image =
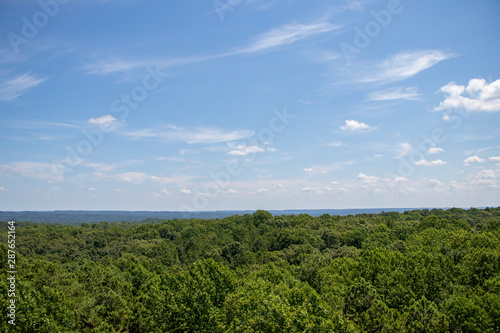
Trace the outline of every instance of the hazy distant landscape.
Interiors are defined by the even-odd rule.
[[[83,222],[93,223],[106,221],[107,222],[136,222],[151,219],[208,219],[228,217],[234,215],[240,215],[251,214],[255,211],[235,211],[215,211],[183,212],[167,211],[163,212],[149,211],[57,211],[39,212],[35,211],[17,212],[6,212],[0,211],[0,221],[24,221],[63,224],[79,224]],[[395,211],[400,213],[412,209],[408,208],[386,208],[382,209],[376,208],[371,209],[334,209],[300,210],[269,210],[274,215],[293,215],[306,214],[316,217],[324,214],[337,215],[353,215],[367,213],[375,213]]]

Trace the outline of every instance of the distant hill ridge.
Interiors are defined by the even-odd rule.
[[[177,211],[97,211],[75,210],[56,210],[54,211],[0,211],[0,221],[23,221],[47,223],[51,223],[72,224],[85,222],[92,223],[105,221],[110,222],[133,222],[142,221],[148,219],[205,219],[222,218],[234,215],[252,214],[256,210],[234,210],[200,211],[187,212]],[[308,214],[312,216],[320,216],[324,214],[337,215],[343,216],[361,214],[377,214],[383,212],[395,211],[402,213],[406,211],[425,208],[361,208],[359,209],[302,209],[280,210],[267,210],[274,215],[289,215]]]

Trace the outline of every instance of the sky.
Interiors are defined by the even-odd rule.
[[[473,207],[500,205],[500,1],[422,0],[343,1],[267,0],[166,1],[156,0],[68,0],[14,1],[0,0],[0,210],[176,210],[311,209],[429,207]]]

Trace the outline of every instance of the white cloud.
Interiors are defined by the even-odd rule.
[[[180,193],[188,195],[193,193],[192,192],[192,191],[188,189],[182,189],[181,188]]]
[[[479,186],[480,188],[485,186],[496,189],[500,188],[497,178],[499,178],[500,174],[500,170],[480,170],[479,172],[471,174],[467,177],[467,184],[470,186]]]
[[[147,174],[140,172],[125,172],[123,173],[119,173],[115,175],[114,174],[114,179],[118,181],[134,183],[135,184],[139,184],[150,178]]]
[[[380,177],[373,176],[369,176],[365,174],[361,173],[359,173],[357,177],[357,178],[363,182],[368,183],[376,183],[379,178],[380,180]]]
[[[98,118],[91,118],[87,121],[91,124],[98,125],[108,125],[112,123],[117,122],[117,119],[110,115],[105,115]]]
[[[0,191],[7,191],[9,190],[3,187],[0,187]]]
[[[428,161],[424,159],[423,159],[416,162],[415,163],[416,166],[430,166],[443,165],[448,163],[439,159],[437,160],[432,161]]]
[[[305,168],[304,171],[307,175],[316,175],[325,174],[339,170],[348,165],[350,165],[354,163],[354,161],[346,161],[344,162],[339,162],[326,165],[316,165],[309,168]]]
[[[482,163],[486,161],[487,160],[483,159],[476,155],[469,157],[464,160],[464,166],[468,166],[472,163]]]
[[[496,172],[493,170],[481,170],[477,175],[478,177],[483,179],[488,178],[496,178]]]
[[[290,23],[274,29],[259,35],[255,36],[253,42],[248,46],[235,52],[236,53],[249,53],[262,51],[293,43],[312,36],[328,32],[339,28],[339,27],[326,22],[321,22],[314,24],[310,24]]]
[[[376,69],[373,73],[359,80],[361,82],[391,82],[403,80],[419,73],[420,72],[433,66],[441,61],[451,58],[452,55],[444,53],[438,50],[416,50],[414,51],[405,51],[397,54],[377,65],[371,66]]]
[[[444,151],[442,148],[434,147],[430,148],[429,147],[428,154],[437,154]]]
[[[241,130],[227,130],[215,128],[203,128],[187,129],[178,127],[174,125],[166,125],[161,127],[138,130],[125,133],[125,135],[135,139],[151,138],[166,141],[179,141],[191,144],[202,143],[206,144],[233,141],[245,139],[254,135],[254,131],[245,129]]]
[[[396,158],[400,158],[405,156],[409,154],[413,149],[412,145],[409,143],[400,143],[398,147],[397,154],[395,157]]]
[[[365,123],[356,121],[357,120],[345,120],[345,125],[340,127],[341,130],[353,132],[357,132],[366,131],[374,128],[370,126]]]
[[[6,101],[13,100],[17,98],[26,92],[30,89],[35,87],[48,79],[46,78],[39,78],[29,73],[26,73],[9,80],[4,80],[0,82],[0,101]]]
[[[320,188],[314,187],[304,186],[306,187],[301,188],[300,192],[319,192],[321,191]]]
[[[496,156],[494,157],[490,157],[489,160],[493,162],[500,162],[500,156]]]
[[[151,180],[156,183],[169,184],[175,184],[184,183],[190,180],[192,178],[186,175],[177,175],[179,176],[169,177],[163,177],[151,176]]]
[[[258,146],[249,146],[245,144],[241,145],[232,146],[233,150],[232,150],[227,153],[228,155],[239,156],[246,156],[250,154],[267,151],[263,148]]]
[[[165,189],[162,189],[159,193],[153,192],[152,193],[154,197],[159,198],[163,198],[171,194],[172,193]]]
[[[436,179],[430,179],[427,181],[427,185],[430,187],[437,187],[442,185],[444,184],[440,181]]]
[[[257,190],[257,193],[261,194],[264,193],[268,193],[269,191],[269,189],[265,188],[261,188]]]
[[[414,87],[409,87],[405,88],[401,87],[395,87],[377,91],[372,92],[368,96],[368,100],[376,101],[389,100],[396,100],[401,99],[412,100],[416,100],[419,95],[418,92],[418,88]]]
[[[438,111],[447,109],[462,108],[467,111],[472,112],[491,112],[500,111],[500,79],[489,84],[488,85],[484,79],[471,79],[466,87],[462,85],[457,85],[454,81],[442,87],[439,91],[447,95],[446,97],[435,110]],[[468,96],[463,96],[466,92]]]

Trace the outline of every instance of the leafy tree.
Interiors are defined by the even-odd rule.
[[[235,288],[235,277],[228,268],[219,264],[211,259],[195,262],[187,271],[182,271],[176,274],[169,273],[165,278],[165,294],[163,319],[160,323],[168,332],[222,332],[224,325],[224,317],[223,308],[226,298]]]
[[[257,210],[257,211],[253,213],[253,221],[256,226],[260,225],[261,224],[266,223],[272,218],[272,214],[269,212],[262,210]]]
[[[269,265],[250,277],[228,298],[226,305],[228,327],[231,331],[239,332],[326,332],[348,330],[349,325],[340,320],[339,316],[333,315],[326,304],[322,301],[320,296],[307,284],[294,279],[290,274],[273,265]]]
[[[438,332],[446,332],[448,328],[448,324],[444,315],[440,313],[436,305],[428,300],[423,296],[420,300],[414,301],[405,314],[406,316],[406,321],[407,331],[411,333]]]

